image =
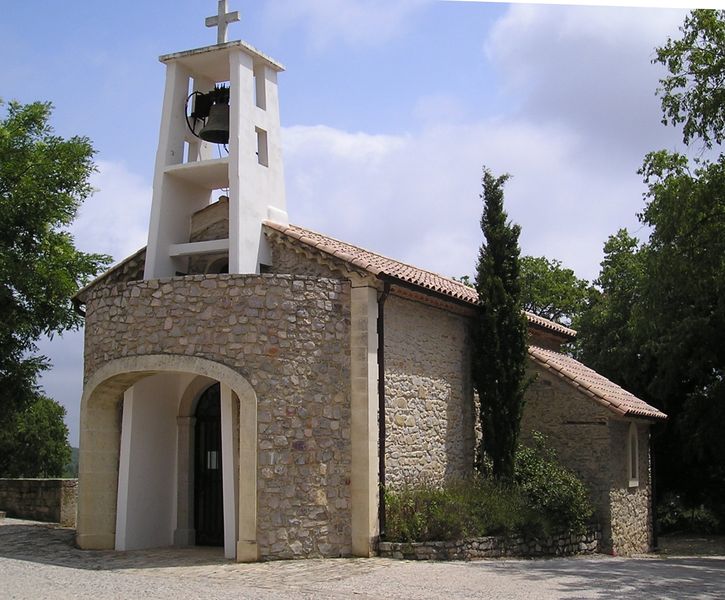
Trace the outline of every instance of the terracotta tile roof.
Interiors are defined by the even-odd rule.
[[[608,409],[620,416],[641,417],[652,419],[666,419],[667,415],[656,409],[588,367],[566,355],[536,346],[529,346],[528,352],[531,358],[542,367],[554,373],[583,392]]]
[[[476,290],[450,278],[391,259],[376,253],[295,225],[286,226],[265,220],[265,226],[301,243],[339,259],[378,277],[390,277],[459,300],[472,304],[478,304],[478,295]],[[571,338],[576,337],[576,331],[531,313],[525,312],[529,323]]]

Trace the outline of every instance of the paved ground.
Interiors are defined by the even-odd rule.
[[[568,559],[475,561],[464,563],[442,563],[399,561],[383,559],[341,559],[273,562],[244,565],[224,561],[219,550],[198,548],[123,552],[79,550],[72,546],[73,530],[52,525],[12,519],[0,520],[0,599],[74,599],[181,598],[273,600],[294,599],[381,599],[486,598],[539,600],[561,598],[617,599],[625,597],[641,600],[646,598],[705,599],[725,598],[725,557],[684,557],[623,559],[600,556]]]

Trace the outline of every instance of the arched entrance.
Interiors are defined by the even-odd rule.
[[[221,401],[220,394],[220,385],[216,383],[205,390],[199,399],[195,415],[194,503],[194,525],[197,545],[224,546],[223,484],[222,471]]]
[[[177,537],[193,540],[193,481],[193,456],[183,456],[193,447],[196,398],[215,381],[221,384],[222,439],[232,459],[224,463],[223,488],[226,501],[224,509],[224,536],[225,556],[241,561],[257,561],[256,450],[257,417],[255,392],[247,380],[238,372],[222,364],[197,357],[170,355],[146,355],[112,360],[91,374],[86,382],[81,403],[81,456],[80,460],[77,544],[85,549],[158,547],[175,543]]]

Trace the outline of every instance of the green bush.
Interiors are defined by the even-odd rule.
[[[386,490],[386,539],[397,542],[442,541],[490,535],[522,534],[531,537],[546,535],[563,530],[581,532],[589,522],[593,512],[584,485],[570,472],[557,463],[555,453],[546,447],[543,437],[535,433],[535,448],[519,447],[516,456],[515,483],[508,485],[490,478],[479,477],[468,480],[453,481],[443,485],[426,482],[405,486],[395,491]]]
[[[519,446],[515,459],[515,481],[530,501],[532,508],[541,512],[548,533],[555,530],[567,530],[579,533],[585,530],[591,519],[593,511],[586,488],[574,473],[559,464],[555,451],[547,447],[544,436],[537,432],[533,432],[534,443],[533,447]]]
[[[518,488],[501,485],[491,480],[474,479],[462,481],[453,481],[444,486],[427,483],[405,486],[396,492],[386,491],[386,539],[400,542],[452,540],[487,535],[495,535],[522,532],[537,520],[536,514],[531,510],[523,493]]]

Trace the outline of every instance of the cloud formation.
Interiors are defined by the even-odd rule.
[[[137,174],[133,173],[122,163],[103,161],[97,161],[98,170],[91,178],[91,183],[96,190],[95,194],[84,203],[71,229],[79,249],[88,252],[106,253],[112,256],[116,262],[131,254],[146,244],[152,193],[151,185]]]
[[[412,15],[431,0],[276,0],[265,5],[265,18],[279,29],[298,27],[304,28],[312,49],[320,50],[334,43],[367,46],[379,44],[399,35]]]

